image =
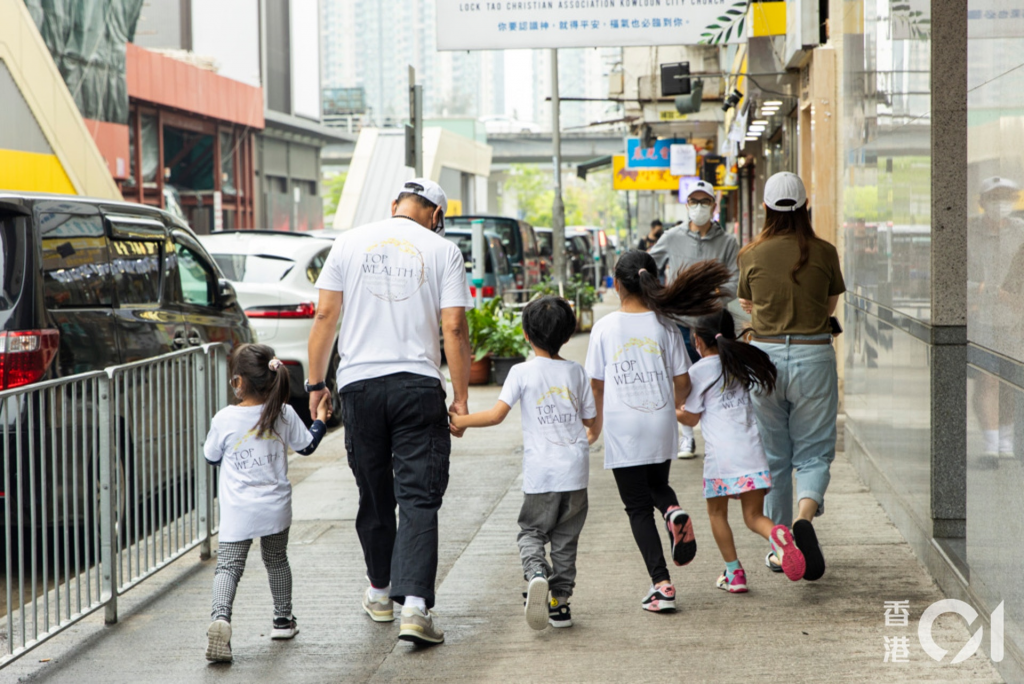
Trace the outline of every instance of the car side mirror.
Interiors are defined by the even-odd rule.
[[[220,279],[218,283],[217,304],[219,308],[224,309],[231,307],[237,302],[237,296],[232,284],[227,279]]]

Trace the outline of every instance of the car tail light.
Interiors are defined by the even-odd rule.
[[[0,332],[0,389],[9,389],[37,382],[43,377],[56,355],[59,343],[59,332],[53,328],[42,330],[14,331]]]
[[[524,276],[521,272],[515,274],[515,279],[516,285],[518,289],[523,289],[525,281]]]
[[[481,292],[481,297],[495,297],[495,288],[492,286],[483,286]],[[470,286],[470,293],[472,297],[476,297],[476,290],[475,286]]]
[[[316,313],[316,308],[314,303],[310,302],[305,302],[297,305],[253,307],[245,311],[246,315],[250,318],[306,319],[310,319],[315,317]]]

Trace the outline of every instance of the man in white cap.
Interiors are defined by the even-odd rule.
[[[438,513],[448,482],[451,437],[463,434],[449,425],[437,327],[442,329],[454,399],[450,409],[456,414],[467,414],[470,351],[465,309],[471,306],[463,256],[456,245],[443,237],[447,198],[439,185],[425,178],[404,182],[391,205],[392,218],[344,232],[336,240],[316,284],[321,296],[309,342],[310,375],[306,386],[313,407],[326,391],[324,381],[342,303],[345,311],[338,342],[337,384],[341,397],[348,460],[360,491],[356,527],[364,554],[370,586],[363,597],[363,608],[374,622],[394,621],[394,601],[402,602],[400,639],[423,644],[442,644],[444,636],[431,617],[438,558]]]
[[[703,260],[718,260],[729,269],[732,275],[724,289],[727,295],[723,300],[723,304],[736,297],[738,245],[734,237],[725,232],[717,221],[712,218],[716,207],[715,192],[711,184],[702,180],[694,184],[686,200],[690,220],[667,231],[659,241],[651,248],[650,253],[657,265],[660,273],[666,270],[669,279],[681,270]],[[696,457],[696,446],[692,427],[682,425],[678,458],[690,459]],[[697,362],[700,358],[693,345],[690,336],[691,319],[682,319],[678,322],[691,362]]]

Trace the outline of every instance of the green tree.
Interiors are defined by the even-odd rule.
[[[625,219],[624,196],[613,189],[611,170],[589,173],[586,181],[567,173],[563,173],[563,196],[566,225],[591,225],[600,226],[610,233],[616,233],[624,227]],[[515,195],[522,218],[535,226],[551,226],[554,194],[553,173],[535,165],[517,164],[512,166],[504,188]]]
[[[343,172],[324,179],[322,184],[324,192],[324,213],[325,217],[332,217],[336,212],[347,176],[347,173]]]

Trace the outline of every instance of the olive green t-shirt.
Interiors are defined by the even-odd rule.
[[[797,284],[791,278],[791,272],[800,255],[796,236],[786,235],[769,239],[741,253],[739,260],[740,273],[739,278],[738,297],[753,301],[752,326],[756,335],[762,337],[774,337],[784,335],[810,335],[830,332],[828,305],[828,298],[846,292],[837,251],[832,244],[816,238],[808,243],[808,260],[796,274]]]

